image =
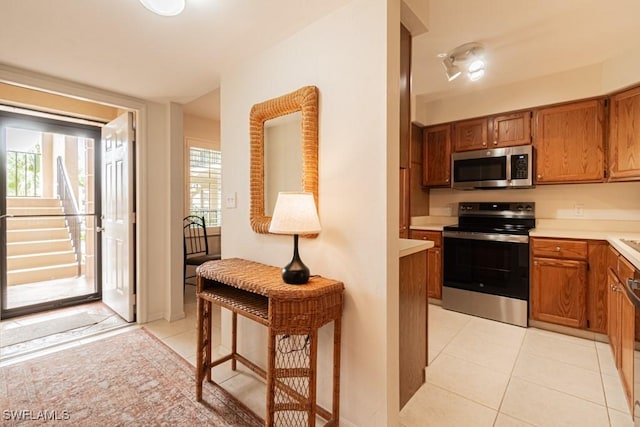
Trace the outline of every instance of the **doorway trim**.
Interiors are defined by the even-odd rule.
[[[136,193],[136,212],[137,218],[147,218],[149,200],[147,192],[139,190],[146,188],[147,177],[139,171],[147,170],[148,153],[149,149],[147,142],[146,129],[148,109],[145,101],[68,81],[0,64],[0,82],[19,86],[31,89],[128,110],[136,113],[135,125],[138,143],[135,148],[135,170],[137,171],[135,179]],[[148,252],[146,242],[143,241],[143,236],[148,236],[148,223],[144,221],[136,221],[135,242],[136,255],[134,264],[136,285],[136,317],[138,323],[144,323],[162,317],[162,313],[150,314],[148,308],[148,297],[149,293],[147,275],[148,277],[147,265],[141,261],[141,254]]]

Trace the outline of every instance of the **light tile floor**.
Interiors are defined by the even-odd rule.
[[[430,426],[633,426],[623,391],[608,344],[532,328],[522,328],[446,310],[436,305],[429,305],[429,366],[426,372],[426,382],[401,411],[400,420],[403,427]]]
[[[532,328],[526,329],[446,310],[436,305],[429,305],[429,355],[430,365],[427,369],[427,381],[401,411],[400,420],[403,427],[428,426],[489,426],[504,427],[527,426],[633,426],[611,352],[608,344]],[[185,318],[171,323],[161,320],[142,325],[195,366],[196,332],[196,308],[194,286],[187,286],[185,298]],[[262,380],[240,364],[234,373],[227,362],[213,369],[213,379],[260,416],[265,412],[265,386]],[[103,335],[80,340],[46,352],[101,339]],[[220,327],[213,327],[213,345],[220,344]],[[220,326],[220,313],[214,309],[213,326]],[[124,332],[125,328],[110,332],[106,335]],[[7,363],[18,363],[18,358]],[[318,418],[318,425],[325,424]]]
[[[196,361],[196,303],[194,286],[187,286],[185,294],[185,318],[170,323],[164,320],[160,320],[141,325],[155,335],[195,367]],[[266,410],[266,387],[263,381],[251,371],[238,362],[236,371],[232,371],[229,363],[225,363],[212,369],[212,379],[246,405],[258,415],[263,417]],[[220,346],[221,339],[220,334],[220,308],[214,305],[212,316],[213,321],[212,336],[213,359],[223,350]]]

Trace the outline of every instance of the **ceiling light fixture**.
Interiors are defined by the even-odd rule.
[[[458,65],[462,64],[466,65],[467,75],[470,80],[475,81],[484,76],[485,72],[485,64],[482,56],[483,52],[483,48],[480,43],[472,42],[457,47],[443,56],[443,65],[445,69],[448,81],[452,81],[461,75],[462,73]]]
[[[185,0],[140,0],[143,6],[149,10],[159,15],[164,16],[175,16],[179,14],[184,10],[185,6]]]

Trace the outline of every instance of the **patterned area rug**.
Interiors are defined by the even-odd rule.
[[[195,401],[195,370],[190,364],[144,329],[135,330],[16,364],[0,368],[0,404],[3,426],[32,425],[36,421],[52,420],[53,424],[93,426],[194,426],[198,425],[221,426],[260,426],[264,423],[261,419],[219,386],[205,381],[203,389],[203,403]]]

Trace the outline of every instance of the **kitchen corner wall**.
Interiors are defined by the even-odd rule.
[[[340,425],[381,426],[398,424],[398,325],[397,320],[398,252],[397,225],[398,221],[399,49],[400,8],[398,0],[352,0],[330,14],[303,28],[296,34],[268,49],[254,53],[243,61],[223,71],[221,78],[221,139],[223,158],[223,200],[235,194],[237,208],[223,208],[222,258],[238,257],[282,267],[292,258],[293,237],[253,233],[249,224],[249,167],[250,163],[249,116],[252,105],[289,93],[306,85],[316,85],[319,90],[319,214],[322,230],[317,238],[300,240],[300,256],[313,273],[343,281],[345,285],[345,300],[342,325],[342,343]],[[321,406],[330,408],[333,328],[331,324],[320,329],[318,369],[318,399]],[[262,364],[267,346],[264,327],[239,318],[239,351]],[[222,341],[228,343],[228,319],[222,318]],[[395,291],[395,313],[389,298]]]
[[[640,182],[624,182],[618,183],[547,185],[540,185],[532,189],[479,190],[471,191],[463,191],[448,189],[432,189],[430,193],[430,215],[447,216],[457,216],[457,203],[462,202],[495,201],[532,201],[536,203],[536,219],[600,220],[615,220],[640,221]]]

